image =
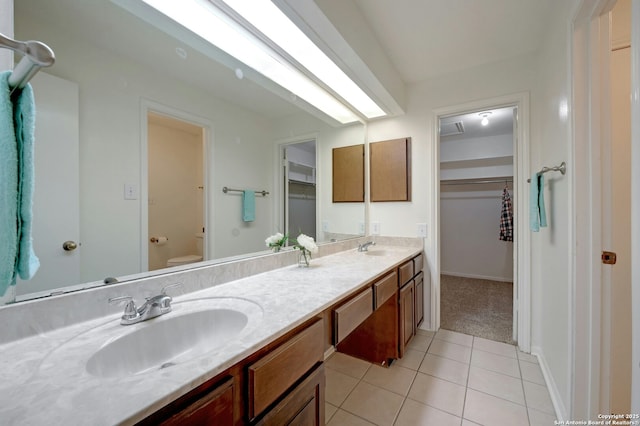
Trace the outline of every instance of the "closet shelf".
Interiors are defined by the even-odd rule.
[[[467,168],[488,167],[509,165],[513,165],[513,156],[503,156],[499,157],[491,157],[481,158],[465,159],[445,161],[441,161],[440,164],[441,169],[462,169]]]

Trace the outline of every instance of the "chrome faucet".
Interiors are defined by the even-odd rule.
[[[358,252],[364,252],[368,251],[368,247],[376,244],[374,241],[370,241],[359,245],[358,248]]]
[[[121,303],[127,301],[121,320],[121,325],[131,325],[171,312],[171,307],[172,297],[166,294],[166,290],[173,287],[182,286],[179,282],[163,288],[160,295],[148,297],[142,306],[136,307],[134,300],[131,296],[123,296],[108,299],[110,304],[117,303]]]

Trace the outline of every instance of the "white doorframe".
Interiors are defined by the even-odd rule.
[[[601,91],[600,60],[599,56],[602,52],[598,35],[601,23],[599,17],[609,0],[584,0],[574,19],[571,50],[573,123],[572,147],[573,167],[569,169],[574,212],[582,212],[581,216],[575,213],[571,232],[575,252],[572,262],[571,298],[572,302],[571,329],[572,346],[569,355],[571,394],[571,400],[568,414],[569,418],[593,418],[598,415],[600,392],[601,296],[601,271],[598,254],[601,249],[601,185],[600,137],[601,133]]]
[[[600,260],[602,245],[601,178],[601,145],[608,143],[608,116],[601,106],[608,89],[603,82],[603,67],[608,64],[608,55],[604,49],[608,49],[608,23],[600,17],[614,6],[616,0],[585,0],[580,3],[573,20],[572,37],[572,86],[573,124],[572,153],[574,158],[572,194],[576,213],[572,233],[575,237],[573,265],[573,319],[571,362],[573,369],[571,376],[571,418],[596,418],[601,412],[601,392],[607,391],[601,385],[601,372],[602,362],[600,350],[603,339],[602,332],[602,270]],[[640,163],[640,0],[632,0],[632,83],[632,164]],[[632,167],[632,306],[640,306],[640,172],[637,167]],[[640,332],[640,311],[632,309],[633,338],[632,385],[631,413],[640,413]]]
[[[279,140],[275,142],[275,148],[274,170],[279,170],[274,175],[274,199],[277,200],[274,206],[274,217],[278,221],[274,225],[274,232],[286,232],[285,215],[285,205],[288,195],[287,191],[284,189],[286,185],[285,178],[285,174],[288,170],[284,160],[284,153],[286,146],[313,140],[316,142],[316,189],[319,181],[319,172],[318,168],[319,162],[318,133],[312,133],[310,134],[302,135]],[[320,215],[320,203],[316,201],[316,233],[321,230]],[[316,195],[316,200],[318,200],[321,194],[317,190]],[[285,226],[284,230],[279,228]],[[297,236],[289,236],[294,238]]]
[[[525,352],[530,352],[531,344],[531,331],[530,324],[531,318],[530,261],[531,257],[530,236],[528,229],[528,218],[527,197],[523,195],[528,193],[527,178],[529,174],[529,92],[520,93],[437,109],[433,114],[433,131],[432,176],[434,199],[430,225],[434,236],[431,240],[431,250],[433,261],[431,268],[431,325],[433,330],[438,330],[440,326],[440,169],[439,162],[440,156],[439,118],[481,110],[511,106],[518,108],[518,142],[514,149],[514,187],[516,191],[514,210],[515,247],[514,254],[514,297],[518,313],[517,322],[517,335],[518,347]]]
[[[215,234],[213,215],[214,209],[208,202],[214,198],[207,195],[214,186],[211,180],[214,174],[209,172],[209,165],[214,164],[213,152],[214,132],[213,123],[207,119],[148,99],[141,99],[140,128],[140,212],[140,255],[140,271],[148,271],[148,196],[148,113],[153,111],[203,128],[203,175],[204,187],[203,196],[205,233],[203,241],[203,260],[213,259],[215,255],[209,244]]]

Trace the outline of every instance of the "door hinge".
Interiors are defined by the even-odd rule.
[[[616,264],[617,258],[616,253],[614,252],[607,251],[603,251],[601,256],[602,262],[602,263],[611,265]]]

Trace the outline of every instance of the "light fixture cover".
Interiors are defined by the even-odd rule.
[[[359,117],[346,106],[266,45],[248,30],[207,0],[184,0],[179,2],[175,1],[155,0],[141,0],[145,3],[185,28],[276,83],[342,124],[360,121]]]

